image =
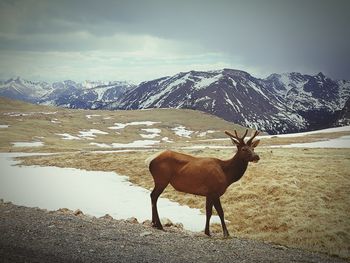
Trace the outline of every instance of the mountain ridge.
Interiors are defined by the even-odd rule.
[[[313,76],[296,73],[273,74],[264,79],[256,78],[244,71],[228,69],[214,71],[196,71],[182,72],[175,75],[142,83],[120,100],[117,109],[139,109],[159,107],[188,108],[204,111],[236,123],[272,133],[296,132],[329,127],[335,120],[338,113],[342,110],[349,95],[349,82],[344,80],[341,86],[338,81],[334,81],[320,74]]]
[[[313,76],[296,72],[278,74],[274,73],[263,79],[254,77],[246,71],[225,68],[220,70],[180,72],[174,75],[142,82],[138,85],[133,85],[126,82],[89,82],[77,83],[73,81],[56,82],[51,85],[47,83],[37,83],[39,92],[33,95],[24,92],[17,99],[25,100],[26,95],[29,102],[73,108],[94,109],[107,109],[111,110],[120,109],[126,110],[156,108],[185,108],[203,111],[212,114],[229,121],[273,134],[280,133],[305,131],[349,124],[348,103],[350,96],[350,81],[344,80],[332,80],[320,72]],[[0,95],[11,97],[6,94],[10,89],[9,85],[0,82]],[[33,87],[23,80],[20,84],[16,80],[22,88],[28,84],[28,91]],[[15,84],[14,88],[18,88]]]

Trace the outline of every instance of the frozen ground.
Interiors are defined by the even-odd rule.
[[[132,217],[136,217],[140,222],[151,218],[150,191],[145,189],[131,184],[125,176],[121,176],[113,172],[104,172],[88,171],[70,168],[47,167],[31,166],[13,166],[17,163],[11,157],[21,154],[0,153],[0,162],[2,169],[0,176],[0,189],[1,197],[6,201],[10,201],[16,204],[31,207],[38,207],[50,210],[55,210],[60,208],[79,209],[85,213],[99,217],[108,213],[116,219],[126,219]],[[186,229],[194,231],[202,231],[205,223],[205,216],[197,209],[192,209],[186,206],[181,206],[177,203],[169,201],[168,199],[160,198],[158,204],[158,209],[161,217],[169,218],[174,223],[182,223]],[[219,219],[215,216],[210,220],[219,224]]]

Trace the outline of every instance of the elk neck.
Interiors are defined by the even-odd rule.
[[[244,174],[246,170],[248,165],[248,161],[246,161],[238,157],[237,153],[236,155],[233,156],[233,158],[226,161],[223,161],[223,170],[227,178],[228,184],[229,185],[239,180]]]

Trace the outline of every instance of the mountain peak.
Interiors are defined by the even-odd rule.
[[[16,77],[13,77],[9,79],[6,81],[4,82],[7,83],[14,83],[12,82],[17,83],[18,83],[22,82],[22,78],[18,76],[14,76]]]
[[[322,80],[326,78],[326,76],[321,72],[319,72],[316,76],[321,79],[322,79]]]

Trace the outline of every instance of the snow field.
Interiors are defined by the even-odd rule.
[[[44,167],[34,166],[15,166],[16,162],[11,157],[22,155],[19,153],[15,154],[4,153],[0,153],[0,163],[2,168],[0,189],[1,197],[5,200],[10,201],[18,205],[22,205],[30,207],[38,207],[50,210],[56,210],[60,208],[67,208],[73,210],[80,209],[85,213],[94,216],[99,217],[109,213],[114,219],[126,219],[132,217],[136,217],[140,222],[151,219],[151,210],[150,191],[138,186],[131,184],[126,176],[122,176],[112,172],[87,171],[73,168]],[[185,229],[196,231],[202,231],[205,223],[205,215],[201,213],[199,209],[192,209],[187,206],[182,206],[177,203],[164,198],[159,198],[158,203],[158,208],[161,218],[168,218],[175,223],[182,223]],[[211,223],[220,223],[218,216],[212,216]]]

